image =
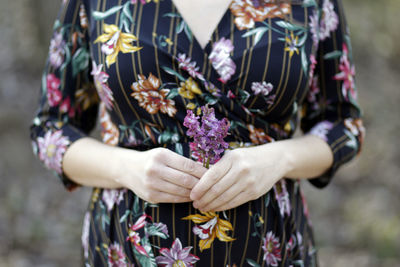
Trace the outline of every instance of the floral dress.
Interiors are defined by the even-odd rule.
[[[305,134],[313,134],[326,141],[334,156],[334,163],[327,172],[308,181],[319,188],[325,187],[340,167],[360,153],[365,133],[361,118],[361,110],[357,103],[357,92],[354,78],[355,72],[348,29],[340,0],[297,0],[287,1],[233,0],[214,30],[210,41],[203,49],[171,0],[64,0],[54,25],[46,66],[43,72],[38,109],[30,127],[33,150],[42,163],[57,176],[68,191],[73,191],[81,186],[70,179],[62,169],[63,154],[73,142],[90,134],[99,118],[102,140],[105,144],[143,151],[157,147],[163,147],[197,161],[202,160],[183,122],[187,114],[201,116],[205,106],[212,108],[216,120],[223,120],[229,126],[225,150],[258,145],[290,138],[298,128]],[[201,212],[193,207],[191,202],[175,204],[167,203],[152,204],[140,199],[132,190],[94,188],[83,220],[82,243],[82,265],[90,266],[317,266],[316,250],[307,205],[298,179],[282,178],[269,192],[257,199],[223,212]]]

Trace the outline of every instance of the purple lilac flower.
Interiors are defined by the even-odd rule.
[[[157,265],[168,267],[179,266],[185,266],[190,267],[199,260],[199,257],[189,253],[192,248],[191,246],[190,246],[183,248],[179,238],[176,238],[172,245],[171,249],[165,248],[161,248],[159,253],[163,256],[157,256],[156,259]]]
[[[213,108],[209,108],[207,103],[207,105],[201,107],[203,115],[201,119],[201,125],[200,127],[199,116],[195,116],[192,110],[187,110],[187,114],[184,120],[184,126],[188,127],[187,135],[194,138],[194,144],[196,145],[191,144],[191,147],[195,146],[198,151],[203,155],[202,159],[208,161],[207,164],[203,162],[207,168],[209,163],[213,164],[217,162],[220,158],[220,154],[228,147],[228,143],[222,139],[227,136],[230,124],[227,118],[223,118],[222,120],[218,120],[215,116],[214,110]]]

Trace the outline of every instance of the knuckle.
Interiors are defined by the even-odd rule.
[[[192,160],[185,160],[184,167],[184,168],[187,172],[192,173],[195,171],[196,166],[194,161]]]
[[[215,185],[211,187],[210,191],[213,195],[217,195],[219,194],[221,190],[220,186],[216,185]]]

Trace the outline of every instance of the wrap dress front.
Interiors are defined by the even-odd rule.
[[[225,140],[229,143],[228,149],[262,144],[291,138],[298,127],[304,133],[316,135],[326,141],[334,154],[334,163],[326,173],[309,181],[318,188],[325,187],[341,165],[353,158],[360,152],[364,134],[354,77],[355,73],[348,30],[340,0],[268,1],[233,0],[214,30],[211,39],[203,49],[171,0],[64,0],[54,25],[47,61],[43,73],[38,108],[30,128],[33,150],[44,165],[58,176],[67,190],[72,191],[82,186],[72,181],[62,170],[63,154],[73,142],[90,134],[99,118],[103,143],[142,151],[157,147],[163,147],[197,161],[183,122],[188,109],[198,115],[205,104],[213,108],[218,119],[227,118],[230,123],[229,134]],[[317,266],[316,250],[306,202],[298,180],[283,178],[268,192],[260,198],[223,212],[202,213],[193,207],[191,202],[178,204],[164,203],[152,204],[138,198],[132,190],[94,188],[83,220],[82,243],[82,265],[90,266]]]

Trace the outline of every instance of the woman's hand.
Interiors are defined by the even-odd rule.
[[[126,152],[122,158],[121,163],[118,182],[123,186],[131,190],[141,198],[151,203],[159,203],[164,202],[175,203],[192,201],[189,196],[192,188],[198,183],[199,179],[207,170],[202,164],[182,156],[166,148],[159,147],[140,152],[141,156],[133,155],[131,150],[123,149]]]
[[[233,208],[251,200],[257,199],[271,189],[273,185],[283,177],[289,169],[286,159],[282,150],[279,146],[277,142],[256,146],[239,148],[232,150],[226,150],[222,158],[215,164],[211,166],[201,179],[194,187],[190,195],[194,206],[202,211],[220,211]]]

